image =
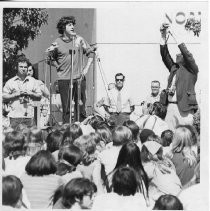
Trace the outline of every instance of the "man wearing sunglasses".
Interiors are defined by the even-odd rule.
[[[133,101],[128,90],[124,87],[125,77],[122,73],[117,73],[115,76],[115,86],[113,89],[109,90],[107,99],[105,100],[104,105],[105,110],[110,114],[110,120],[115,123],[116,126],[121,125],[126,121],[130,119],[130,115],[134,110],[134,106]]]

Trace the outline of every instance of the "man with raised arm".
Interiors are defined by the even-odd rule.
[[[168,93],[168,99],[169,103],[167,108],[167,112],[165,120],[168,124],[170,129],[174,130],[178,124],[188,124],[193,125],[193,113],[197,110],[198,106],[196,99],[195,88],[195,84],[197,80],[198,71],[198,67],[194,60],[193,56],[188,50],[185,44],[179,40],[177,36],[170,28],[169,24],[163,24],[160,30],[161,34],[160,45],[160,51],[162,59],[170,74],[169,74],[167,87]],[[176,55],[176,62],[174,62],[168,50],[167,39],[168,41],[168,36],[172,36],[181,52]]]

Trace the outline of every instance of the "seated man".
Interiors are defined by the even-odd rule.
[[[25,124],[29,127],[31,127],[34,123],[34,110],[33,101],[36,100],[40,100],[41,98],[41,91],[35,79],[30,76],[27,76],[28,66],[28,60],[24,57],[19,57],[17,61],[17,75],[12,78],[8,80],[3,88],[3,102],[8,102],[10,107],[10,111],[8,115],[8,116],[10,120],[10,125],[12,128],[16,128],[20,123]]]
[[[117,73],[115,76],[115,80],[116,84],[115,87],[108,92],[108,96],[105,100],[104,104],[104,108],[110,115],[110,120],[114,122],[116,126],[117,125],[121,125],[126,121],[130,119],[130,115],[134,110],[135,107],[132,99],[130,94],[126,88],[124,86],[125,76],[121,73]]]

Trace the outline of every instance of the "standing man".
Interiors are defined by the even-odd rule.
[[[47,50],[49,52],[49,56],[52,60],[52,64],[56,67],[58,76],[58,84],[61,97],[62,106],[63,110],[63,123],[68,123],[70,116],[69,106],[70,100],[69,91],[70,77],[70,73],[72,66],[72,61],[71,53],[74,52],[73,59],[74,57],[73,66],[73,71],[72,75],[73,79],[73,93],[75,104],[75,109],[77,104],[77,103],[81,103],[80,110],[80,116],[86,117],[85,108],[86,96],[85,92],[86,84],[85,74],[86,75],[91,64],[93,60],[94,55],[94,51],[90,46],[85,39],[75,33],[74,29],[76,22],[75,17],[71,16],[64,16],[58,21],[57,25],[58,33],[61,35],[55,41]],[[81,79],[81,100],[82,101],[78,102],[78,97],[77,82]],[[84,68],[82,62],[83,61],[82,57],[84,53],[88,58],[88,60]]]
[[[17,61],[17,75],[12,78],[8,80],[3,88],[3,101],[9,103],[10,111],[8,115],[10,120],[10,126],[15,129],[19,124],[24,124],[28,126],[29,127],[33,126],[34,122],[34,112],[33,101],[36,100],[40,100],[41,98],[41,91],[39,87],[36,82],[36,79],[32,78],[31,76],[27,76],[28,66],[28,60],[24,57],[19,57]]]
[[[133,101],[130,95],[130,94],[124,86],[125,76],[121,73],[117,73],[115,76],[115,86],[113,89],[109,90],[107,99],[105,100],[104,105],[105,110],[110,114],[110,120],[114,122],[116,126],[121,125],[126,121],[130,119],[130,115],[134,110],[135,105],[134,107]]]
[[[170,129],[174,131],[177,125],[182,124],[188,124],[193,125],[193,115],[195,111],[196,111],[198,107],[196,99],[195,88],[195,84],[197,80],[198,71],[198,67],[196,64],[192,54],[188,50],[184,43],[179,41],[175,33],[170,30],[168,24],[163,24],[160,30],[161,34],[160,47],[160,51],[162,59],[164,63],[169,71],[170,75],[169,75],[167,88],[169,92],[168,99],[169,102],[167,110],[167,114],[165,120],[168,124]],[[176,54],[176,63],[174,62],[169,53],[167,44],[167,40],[169,35],[173,37],[179,48],[182,54]]]

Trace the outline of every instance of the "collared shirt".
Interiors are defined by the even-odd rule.
[[[128,90],[124,87],[120,90],[121,94],[121,98],[122,106],[121,112],[131,113],[130,106],[134,106],[133,100]],[[117,112],[117,100],[118,92],[119,92],[117,88],[112,88],[114,89],[109,90],[108,94],[109,98],[106,98],[104,102],[104,106],[105,105],[109,107],[109,112]]]
[[[151,94],[148,96],[147,97],[145,101],[146,101],[145,105],[147,105],[149,103],[153,104],[153,103],[161,101],[160,100],[160,91],[157,96],[154,96]]]
[[[25,91],[31,91],[37,94],[40,94],[41,96],[41,91],[36,81],[37,80],[30,76],[28,76],[22,81],[18,76],[14,76],[14,77],[8,80],[5,85],[3,89],[3,97],[5,93],[6,94],[12,94],[16,92]],[[10,101],[9,105],[10,109],[8,116],[14,118],[33,118],[34,116],[34,106],[33,101],[30,97],[26,98],[29,100],[26,102],[23,101],[23,97],[18,97],[20,98],[16,98]]]

